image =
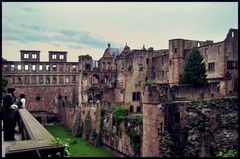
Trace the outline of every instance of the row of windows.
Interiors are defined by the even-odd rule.
[[[233,68],[238,69],[238,61],[227,61],[227,70],[232,70],[235,69]],[[210,62],[212,63],[208,63],[208,71],[215,71],[215,62]]]
[[[31,67],[31,71],[36,71],[38,69],[38,71],[44,71],[42,70],[49,71],[51,70],[51,66],[49,65],[38,65],[38,68],[37,66],[37,65],[24,65],[22,69],[22,65],[11,65],[11,71],[16,71],[14,70],[22,71],[20,70],[29,71]],[[53,71],[57,71],[57,65],[52,65],[52,69]],[[74,64],[72,67],[72,71],[76,71],[76,67]],[[70,71],[71,70],[70,66],[67,66],[66,69],[66,71]],[[60,66],[59,69],[59,71],[63,71],[63,66]],[[7,72],[7,66],[4,66],[4,67]]]
[[[53,54],[52,57],[52,59],[57,59],[57,55],[55,54]],[[62,59],[60,60],[64,59],[64,55],[59,55],[59,59]]]
[[[29,54],[24,54],[24,59],[29,59]],[[32,54],[32,59],[37,59],[37,54]]]
[[[43,77],[45,76],[39,76],[38,78],[35,76],[31,77],[27,77],[23,78],[24,77],[13,77],[12,80],[12,84],[64,84],[64,81],[66,85],[67,84],[76,84],[77,82],[77,77],[75,76],[72,77],[70,82],[70,76],[66,76],[64,79],[64,76],[60,76],[59,78],[56,76],[51,77],[49,76]],[[65,78],[65,81],[64,80]]]

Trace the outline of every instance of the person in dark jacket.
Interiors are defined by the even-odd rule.
[[[12,90],[10,89],[8,89],[7,93],[3,98],[3,106],[1,110],[1,120],[3,120],[4,139],[4,141],[7,141],[16,140],[14,139],[15,121],[14,111],[11,107],[11,106],[13,103]]]

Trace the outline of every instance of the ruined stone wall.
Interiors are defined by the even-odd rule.
[[[217,99],[205,101],[185,102],[172,102],[163,104],[161,109],[157,108],[157,104],[144,104],[143,112],[144,116],[143,125],[143,155],[147,156],[184,157],[213,157],[218,155],[220,151],[228,150],[232,149],[237,151],[238,145],[238,132],[237,134],[238,126],[237,122],[238,118],[237,112],[238,108],[238,102],[236,98],[220,98],[222,99]],[[163,122],[165,127],[159,131],[159,126],[160,128]],[[150,145],[154,151],[148,150]],[[145,123],[149,120],[149,124]],[[151,138],[152,135],[155,138]],[[158,146],[159,149],[155,148]],[[163,112],[163,114],[159,113]],[[144,132],[148,131],[148,133]]]
[[[63,97],[67,96],[67,102],[68,104],[72,104],[73,95],[74,97],[75,95],[77,99],[77,92],[75,89],[77,88],[71,86],[67,86],[61,85],[63,86],[58,85],[60,86],[50,86],[52,87],[47,86],[43,86],[21,87],[22,86],[15,87],[16,89],[15,94],[18,98],[22,92],[24,94],[26,95],[26,105],[28,110],[31,111],[46,111],[50,113],[54,113],[59,114],[59,108],[62,107],[63,101],[59,99],[59,95],[61,95],[61,98],[65,98]],[[74,94],[74,90],[75,92],[76,94]]]
[[[157,83],[168,83],[169,81],[169,62],[168,58],[169,60],[169,55],[161,55],[163,56],[158,56],[153,58],[154,76],[154,81]]]
[[[226,99],[221,99],[202,102],[191,103],[187,104],[187,113],[188,125],[186,126],[188,130],[187,132],[188,136],[186,143],[185,151],[185,156],[198,156],[202,157],[215,156],[221,151],[231,149],[233,149],[237,151],[238,147],[238,134],[237,129],[238,131],[238,126],[237,122],[238,118],[237,112],[238,108],[238,103],[237,99],[231,98],[224,98]]]
[[[138,54],[132,54],[129,61],[126,61],[126,66],[128,66],[128,71],[124,74],[125,76],[125,80],[127,80],[123,83],[125,83],[124,90],[125,88],[124,95],[124,106],[127,106],[128,108],[132,105],[134,108],[134,112],[136,111],[137,107],[141,105],[140,100],[136,101],[133,101],[133,93],[136,92],[141,92],[142,90],[142,84],[144,83],[146,75],[147,68],[146,59],[141,57],[144,55]],[[138,67],[142,66],[144,67],[142,70]]]
[[[150,104],[144,103],[143,106],[143,133],[142,152],[142,157],[159,157],[161,156],[161,152],[159,151],[159,147],[161,146],[158,141],[159,141],[161,137],[160,134],[163,130],[163,124],[164,114],[160,104]]]
[[[75,110],[74,112],[75,108],[73,107],[62,107],[60,111],[61,114],[62,124],[64,124],[64,127],[65,125],[68,129],[72,130],[74,125],[74,116]]]
[[[220,97],[219,88],[219,83],[210,83],[212,84],[199,88],[195,88],[191,86],[186,86],[182,85],[178,86],[173,86],[175,87],[170,88],[170,93],[173,97],[173,99],[182,100],[180,99],[191,100],[204,99],[208,99]]]
[[[201,54],[204,58],[203,62],[205,62],[205,66],[207,73],[207,77],[208,79],[215,78],[220,78],[224,77],[224,60],[225,54],[224,56],[225,49],[224,42],[220,42],[218,43],[217,43],[205,46],[199,48],[199,50]],[[209,70],[208,69],[208,64],[214,62],[215,64],[215,69],[213,71]]]

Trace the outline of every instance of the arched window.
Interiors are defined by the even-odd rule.
[[[130,109],[130,113],[133,113],[134,108],[131,104]]]
[[[22,84],[22,80],[19,76],[17,79],[17,84]]]

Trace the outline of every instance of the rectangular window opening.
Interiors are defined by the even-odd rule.
[[[212,63],[208,63],[208,71],[215,71],[215,63],[213,61]]]
[[[28,68],[28,65],[25,65],[25,69],[27,72]]]

